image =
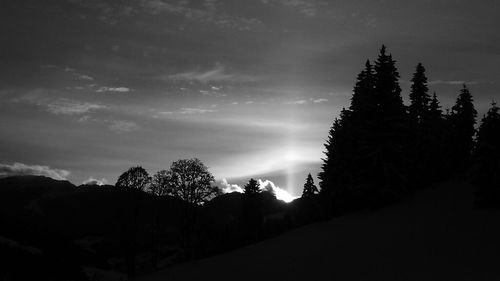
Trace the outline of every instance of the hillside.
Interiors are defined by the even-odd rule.
[[[429,190],[419,191],[410,198],[394,206],[371,213],[367,212],[359,213],[338,218],[326,222],[309,225],[269,240],[231,252],[210,258],[180,265],[143,277],[143,281],[166,280],[318,280],[322,279],[337,280],[500,280],[500,269],[497,264],[500,259],[500,213],[496,210],[475,208],[473,204],[473,188],[465,184],[450,182]]]

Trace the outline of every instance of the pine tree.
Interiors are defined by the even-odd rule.
[[[349,110],[342,110],[340,117],[336,119],[330,131],[328,140],[325,145],[326,151],[322,170],[319,175],[322,198],[331,212],[343,212],[366,207],[384,204],[395,199],[406,188],[408,172],[405,168],[407,155],[405,154],[408,138],[406,109],[402,101],[401,92],[398,81],[399,76],[392,56],[387,54],[384,45],[375,64],[375,73],[368,60],[363,71],[358,75]]]
[[[425,73],[425,69],[421,63],[419,63],[416,68],[416,72],[415,72],[411,81],[411,89],[409,97],[410,97],[409,116],[413,124],[421,124],[426,116],[428,112],[429,108],[429,103],[431,99],[428,93],[427,80]]]
[[[473,175],[474,181],[478,186],[477,196],[481,204],[493,204],[500,207],[500,185],[498,185],[497,176],[500,169],[500,116],[499,109],[494,101],[487,114],[482,118],[477,137],[477,142],[474,151],[474,168]]]
[[[343,201],[352,181],[351,175],[352,155],[351,156],[353,142],[350,130],[350,110],[343,109],[338,119],[336,118],[329,132],[328,140],[325,144],[325,158],[323,158],[322,170],[318,175],[320,182],[320,194],[327,211],[330,215],[343,209],[338,203]]]
[[[240,225],[243,237],[246,242],[251,242],[257,240],[259,237],[259,233],[262,226],[263,220],[263,216],[261,210],[261,199],[260,188],[258,182],[252,178],[251,178],[244,188],[244,193],[242,199],[242,208],[240,216]]]
[[[313,196],[317,193],[318,193],[318,190],[316,186],[310,173],[309,173],[307,177],[306,182],[304,185],[303,191],[302,198],[309,198]]]
[[[386,53],[386,47],[382,46],[379,56],[375,64],[375,92],[377,103],[377,110],[375,115],[371,117],[375,122],[372,131],[375,137],[372,143],[371,159],[366,159],[369,161],[372,168],[366,171],[365,177],[370,179],[371,188],[369,197],[375,205],[391,201],[398,197],[404,190],[408,183],[408,149],[407,145],[409,137],[406,110],[401,97],[401,89],[399,85],[399,74],[391,55]]]
[[[470,164],[471,153],[473,146],[473,137],[475,133],[475,128],[477,112],[474,107],[472,95],[466,85],[464,84],[456,101],[456,103],[452,108],[449,118],[451,127],[452,146],[450,159],[454,164],[455,172],[461,172],[468,168]]]
[[[260,188],[258,182],[252,178],[251,178],[247,184],[245,185],[244,190],[244,194],[247,195],[254,195],[260,192]]]
[[[427,116],[424,120],[424,129],[425,127],[424,135],[426,143],[426,150],[428,154],[428,160],[425,164],[425,173],[427,176],[429,182],[435,182],[446,177],[447,172],[445,168],[448,162],[448,156],[446,152],[447,149],[446,144],[446,137],[449,130],[438,100],[435,91],[429,105],[429,110]]]
[[[410,141],[412,148],[409,154],[410,160],[410,171],[411,181],[413,184],[412,188],[422,188],[427,184],[429,179],[425,176],[427,172],[428,165],[431,160],[430,150],[431,142],[430,128],[431,124],[429,118],[430,108],[429,103],[431,99],[428,93],[427,80],[425,73],[425,69],[421,63],[419,63],[413,76],[410,94],[410,106],[408,107],[410,126]]]
[[[436,92],[434,92],[431,100],[429,106],[429,112],[428,117],[429,115],[430,119],[436,120],[434,119],[442,119],[442,117],[443,113],[439,102],[437,98]]]
[[[371,114],[376,107],[376,102],[374,92],[374,74],[373,67],[368,59],[365,64],[365,69],[358,74],[356,84],[353,91],[353,95],[351,99],[351,104],[349,110],[354,113],[355,113],[357,117],[362,118],[366,117]]]

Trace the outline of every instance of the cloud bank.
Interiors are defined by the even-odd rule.
[[[0,177],[16,176],[23,175],[31,175],[44,176],[52,178],[56,180],[66,180],[70,173],[69,171],[60,169],[53,169],[48,166],[40,165],[28,165],[21,163],[15,163],[11,165],[5,164],[0,163]]]
[[[293,196],[288,192],[284,189],[277,186],[271,181],[258,179],[257,181],[259,185],[260,191],[269,191],[273,192],[278,200],[284,201],[288,203],[299,197]],[[239,186],[240,185],[232,184],[228,183],[227,179],[223,178],[221,181],[217,182],[218,185],[221,189],[223,193],[229,193],[236,192],[243,193],[245,189]]]
[[[82,185],[93,185],[102,186],[108,184],[108,180],[104,178],[100,179],[96,179],[92,177],[90,177],[90,178],[82,182]]]

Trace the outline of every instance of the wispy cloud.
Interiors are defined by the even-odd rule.
[[[125,133],[135,131],[139,129],[139,127],[135,122],[122,120],[112,120],[114,121],[109,121],[110,123],[109,128],[114,131],[118,133]]]
[[[214,109],[196,108],[181,108],[181,109],[174,111],[164,111],[158,112],[158,114],[167,115],[197,115],[216,112],[218,111]]]
[[[427,83],[430,85],[461,85],[465,84],[470,85],[483,84],[490,84],[494,82],[488,81],[474,81],[456,80],[434,80]]]
[[[44,102],[39,103],[39,105],[45,105],[48,111],[54,114],[75,115],[87,113],[97,110],[105,109],[108,107],[103,105],[94,103],[76,101],[63,98],[61,98],[54,101],[44,104]]]
[[[228,72],[227,67],[224,65],[217,62],[213,68],[205,71],[193,71],[173,74],[159,77],[163,80],[184,81],[195,81],[203,83],[214,82],[227,82],[232,83],[253,82],[259,80],[258,77]]]
[[[131,89],[126,87],[109,87],[104,86],[100,87],[95,91],[100,93],[107,92],[111,92],[126,93],[131,91]]]
[[[325,98],[311,98],[309,99],[303,99],[286,102],[286,104],[293,105],[304,105],[310,103],[315,103],[315,104],[327,102],[329,100]]]
[[[286,103],[286,104],[295,105],[302,105],[307,104],[308,101],[306,100],[294,100],[296,101],[291,101]]]
[[[322,98],[318,98],[316,99],[312,99],[312,102],[315,103],[321,103],[329,101],[327,100],[329,99]]]
[[[313,17],[317,15],[320,10],[321,6],[327,5],[325,1],[305,0],[261,0],[262,2],[263,3],[268,5],[273,4],[278,4],[296,9],[300,13],[304,15],[309,17]]]
[[[55,169],[48,166],[42,165],[28,165],[21,163],[15,163],[11,165],[5,164],[0,163],[0,177],[14,176],[19,175],[36,175],[49,177],[58,180],[66,180],[70,173],[69,171],[60,169]]]
[[[82,80],[93,81],[94,79],[94,78],[88,75],[82,74],[78,74],[78,79]]]
[[[195,8],[187,0],[181,0],[176,2],[172,1],[158,0],[142,0],[140,6],[145,10],[152,14],[157,15],[165,12],[168,13],[180,15],[190,20],[205,23],[213,24],[225,28],[240,30],[249,30],[262,25],[261,21],[255,18],[250,18],[239,16],[230,15],[223,12],[223,10],[218,7],[224,3],[214,0],[205,0],[202,5]]]

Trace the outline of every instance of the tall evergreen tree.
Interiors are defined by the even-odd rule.
[[[387,54],[384,45],[375,64],[375,73],[369,61],[365,65],[364,70],[358,75],[351,102],[350,110],[342,110],[340,117],[336,119],[330,131],[328,140],[325,145],[326,151],[322,170],[319,175],[322,199],[334,207],[328,211],[347,211],[358,208],[383,204],[395,198],[404,188],[407,178],[405,146],[408,139],[406,110],[400,95],[401,91],[398,81],[399,76],[392,56]]]
[[[244,194],[247,195],[253,195],[259,193],[260,189],[258,182],[254,179],[252,177],[246,185],[245,184],[244,190]]]
[[[434,92],[431,100],[429,106],[429,113],[428,115],[430,120],[437,120],[442,119],[443,115],[442,117],[443,114],[439,101],[438,101],[436,93]]]
[[[304,185],[302,196],[302,198],[308,198],[315,195],[318,191],[317,187],[316,186],[310,173],[309,173],[307,177],[306,182]]]
[[[448,162],[448,157],[446,143],[446,138],[449,130],[438,100],[435,91],[430,102],[427,117],[423,120],[425,129],[424,133],[426,149],[428,156],[427,162],[425,164],[425,175],[429,182],[433,182],[444,179],[447,174],[445,167]]]
[[[354,113],[360,118],[364,118],[371,114],[376,106],[376,102],[374,92],[375,85],[374,84],[374,71],[372,65],[368,59],[365,64],[365,69],[358,74],[357,79],[355,86],[353,90],[353,95],[351,99],[351,104],[349,110]]]
[[[382,46],[380,53],[375,63],[375,92],[377,104],[377,109],[376,114],[372,117],[375,123],[372,129],[375,138],[372,144],[371,159],[366,159],[370,161],[371,169],[367,169],[365,178],[369,178],[371,182],[370,199],[374,200],[373,204],[377,204],[392,200],[399,196],[404,190],[408,182],[408,162],[407,158],[408,150],[408,128],[406,110],[401,95],[401,89],[399,85],[399,74],[391,55],[386,53],[386,47]]]
[[[500,206],[500,186],[497,179],[498,173],[500,170],[500,115],[499,108],[494,101],[491,107],[487,113],[482,119],[477,136],[477,142],[474,151],[474,166],[473,175],[474,181],[478,187],[477,197],[482,204],[492,204],[496,206]]]
[[[427,184],[428,178],[424,175],[429,172],[427,171],[429,163],[431,160],[430,150],[431,142],[430,128],[431,124],[429,118],[429,103],[431,99],[428,93],[427,80],[425,73],[425,69],[421,63],[419,63],[413,76],[409,98],[410,98],[410,106],[408,107],[410,128],[410,141],[412,148],[409,153],[410,161],[409,160],[411,181],[414,183],[412,188],[421,188]]]
[[[425,74],[425,69],[421,63],[419,63],[416,68],[416,70],[411,81],[412,83],[409,98],[410,96],[409,116],[412,122],[416,124],[421,124],[425,116],[428,112],[429,108],[429,103],[431,99],[428,93],[427,78]]]
[[[473,103],[473,99],[468,87],[464,84],[457,99],[455,104],[452,108],[449,118],[451,127],[452,147],[450,159],[454,164],[455,172],[460,172],[468,168],[470,164],[471,154],[473,146],[473,137],[475,133],[475,128],[477,112],[474,107]]]
[[[332,214],[344,208],[338,204],[343,202],[342,198],[344,198],[352,181],[351,173],[352,161],[352,135],[350,135],[350,110],[343,109],[339,117],[336,118],[329,132],[328,138],[325,144],[325,158],[323,158],[322,170],[318,175],[320,182],[320,194],[327,209],[327,213]]]

